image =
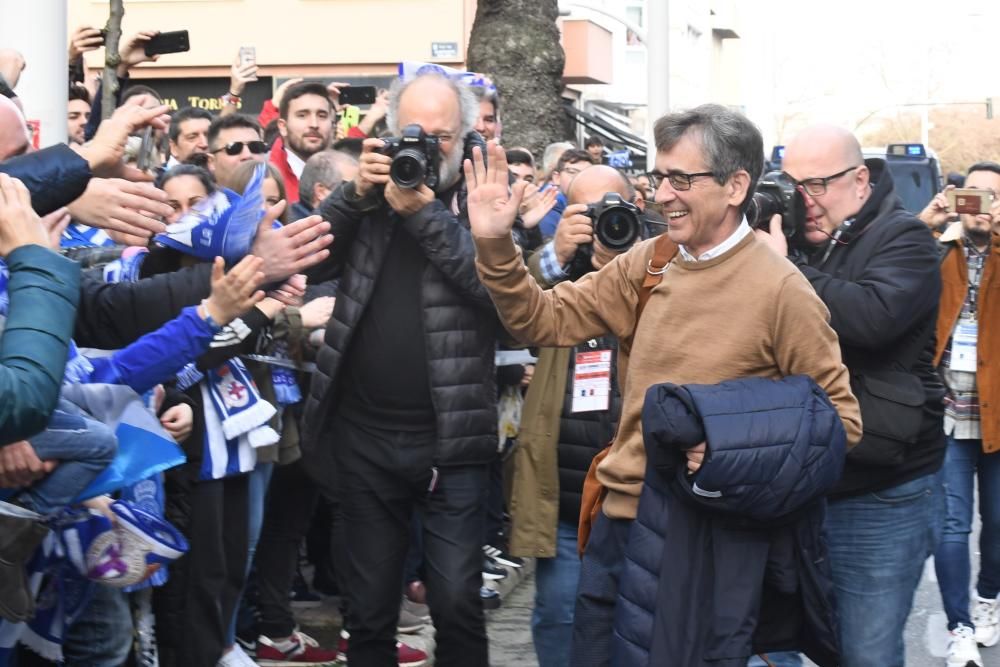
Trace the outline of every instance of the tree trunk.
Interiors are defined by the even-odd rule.
[[[558,14],[557,0],[479,0],[476,18],[471,33],[467,56],[469,70],[489,75],[496,84],[500,97],[503,142],[505,146],[523,146],[529,148],[539,161],[546,145],[552,142],[567,139],[567,126],[561,98],[562,80],[565,58],[556,21]]]
[[[105,41],[105,65],[102,78],[102,119],[110,118],[116,107],[116,96],[119,86],[117,68],[121,61],[118,48],[121,37],[121,24],[124,13],[123,0],[110,0],[110,15],[105,27],[106,32]]]

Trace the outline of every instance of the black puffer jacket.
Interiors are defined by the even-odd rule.
[[[575,525],[579,518],[584,481],[594,456],[610,443],[614,435],[621,412],[622,400],[618,382],[618,371],[617,362],[618,346],[617,339],[609,336],[592,340],[575,347],[570,357],[563,408],[560,418],[557,452],[559,483],[559,520]],[[609,409],[574,413],[572,409],[576,353],[612,349]]]
[[[458,465],[490,462],[496,456],[497,428],[494,353],[499,324],[490,297],[480,283],[474,265],[475,254],[465,208],[464,186],[462,182],[414,215],[404,219],[393,212],[381,198],[354,202],[345,197],[345,186],[338,187],[319,207],[320,214],[331,223],[335,239],[329,259],[310,273],[310,283],[340,277],[338,296],[317,361],[317,368],[305,406],[303,453],[321,468],[329,453],[323,432],[338,403],[337,389],[352,337],[370,301],[381,273],[392,268],[383,264],[393,233],[410,234],[428,259],[423,275],[411,278],[420,281],[422,322],[413,322],[412,334],[423,335],[438,442],[436,465]],[[454,215],[450,209],[454,197],[460,214]]]
[[[869,465],[859,457],[865,441],[848,455],[844,476],[832,496],[845,497],[890,488],[936,471],[943,462],[945,442],[942,425],[944,389],[933,364],[935,345],[934,330],[941,291],[939,259],[935,241],[927,227],[903,208],[883,159],[865,160],[871,174],[873,193],[849,226],[843,225],[839,239],[815,249],[811,254],[792,257],[830,312],[830,324],[839,336],[844,363],[852,374],[852,387],[858,375],[886,370],[916,377],[924,393],[923,416],[916,444],[909,445],[901,462],[893,465]],[[862,418],[867,432],[870,421],[862,402]]]

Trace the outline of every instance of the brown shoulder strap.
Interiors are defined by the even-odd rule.
[[[678,252],[678,246],[670,240],[666,233],[662,233],[655,241],[653,256],[647,265],[645,278],[639,292],[636,313],[636,325],[639,320],[652,291],[661,281],[663,275],[666,271],[670,262]]]

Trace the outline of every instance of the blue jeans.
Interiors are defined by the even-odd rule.
[[[1000,453],[984,454],[980,440],[957,440],[949,437],[944,466],[944,485],[946,497],[946,516],[941,541],[935,554],[935,565],[941,594],[950,630],[960,623],[972,628],[970,613],[970,596],[971,566],[969,552],[969,537],[972,527],[974,503],[974,483],[978,478],[979,490],[979,505],[982,527],[980,538],[981,563],[977,586],[978,594],[984,598],[995,598],[1000,592]]]
[[[577,525],[559,520],[557,528],[556,557],[552,558],[541,558],[536,561],[536,583],[535,602],[532,617],[532,634],[539,667],[570,667],[570,646],[572,642],[575,599],[577,595],[581,566],[577,550]]]
[[[270,480],[275,463],[260,463],[249,473],[248,486],[248,555],[244,588],[237,601],[236,609],[227,630],[226,641],[228,646],[235,644],[237,625],[241,615],[248,617],[253,617],[252,607],[247,607],[244,597],[254,558],[263,522],[264,505]],[[252,619],[244,618],[244,625],[252,625]]]
[[[77,665],[83,667],[118,667],[126,662],[132,646],[133,623],[127,594],[118,589],[103,585],[95,585],[90,599],[81,615],[67,630],[63,647],[65,665]]]
[[[884,490],[829,502],[826,523],[830,560],[840,619],[841,667],[904,667],[904,651],[903,631],[926,560],[935,550],[944,513],[944,495],[941,473],[937,472]]]
[[[20,497],[36,512],[45,515],[57,512],[71,503],[114,459],[118,445],[115,434],[109,427],[87,415],[71,402],[61,399],[51,418],[46,430],[28,440],[40,460],[58,460],[59,464],[52,473],[37,482],[23,492]]]
[[[591,532],[581,564],[577,601],[575,606],[571,664],[575,667],[605,666],[610,663],[612,634],[620,579],[624,564],[624,555],[632,520],[608,518],[601,510],[592,525]]]

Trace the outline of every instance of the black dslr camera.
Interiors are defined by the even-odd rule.
[[[642,225],[640,212],[637,206],[624,200],[618,193],[610,192],[605,194],[600,202],[590,204],[584,214],[593,220],[595,237],[605,248],[616,251],[623,250],[631,246],[640,236],[642,232]]]
[[[758,183],[746,215],[749,224],[752,228],[769,231],[769,223],[772,216],[779,213],[782,217],[782,231],[787,238],[792,239],[801,233],[806,219],[804,199],[794,183],[780,171],[772,171],[763,175]]]
[[[438,137],[426,134],[420,125],[412,124],[404,128],[400,137],[383,137],[384,145],[380,152],[391,157],[390,178],[400,188],[412,189],[417,188],[423,183],[433,190],[439,182],[440,146]]]
[[[618,252],[626,250],[640,238],[643,232],[643,223],[641,213],[637,206],[624,200],[617,192],[607,192],[600,201],[589,205],[583,213],[593,221],[594,237],[607,249]],[[591,260],[593,253],[592,244],[579,246],[571,263],[569,272],[573,280],[594,269]]]

